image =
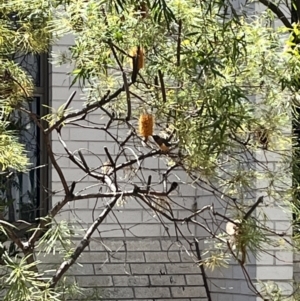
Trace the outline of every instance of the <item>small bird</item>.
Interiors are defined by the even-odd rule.
[[[171,145],[168,141],[168,140],[157,135],[152,135],[152,136],[154,140],[160,148],[162,151],[167,152],[168,152],[170,147],[171,147]]]

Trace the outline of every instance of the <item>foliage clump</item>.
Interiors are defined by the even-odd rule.
[[[13,0],[0,2],[0,99],[1,103],[0,140],[0,168],[7,173],[13,168],[21,170],[26,167],[26,153],[17,138],[16,128],[18,113],[27,114],[39,128],[44,139],[47,155],[61,182],[63,194],[62,200],[54,205],[45,219],[40,218],[27,243],[30,248],[18,238],[7,224],[1,231],[15,243],[24,254],[23,258],[13,258],[3,249],[2,258],[10,272],[8,279],[1,278],[8,292],[6,300],[18,299],[21,292],[23,300],[57,300],[63,296],[63,275],[77,260],[96,230],[116,204],[125,203],[127,197],[135,198],[154,211],[156,215],[173,221],[175,228],[179,223],[200,227],[212,246],[198,263],[211,268],[226,266],[231,257],[244,269],[250,255],[266,251],[266,245],[280,246],[287,233],[277,233],[267,225],[268,218],[261,212],[262,194],[266,206],[286,206],[299,214],[299,207],[295,191],[299,191],[298,178],[291,186],[292,167],[297,165],[291,146],[294,141],[291,129],[293,113],[297,114],[299,95],[298,78],[300,62],[295,40],[299,34],[298,26],[291,27],[291,38],[287,37],[286,30],[272,27],[273,19],[269,11],[253,16],[239,16],[232,9],[230,18],[224,11],[226,5],[211,1],[170,0],[148,1],[103,1]],[[51,113],[40,116],[25,108],[32,99],[34,87],[32,79],[16,61],[14,54],[44,53],[55,40],[68,34],[74,36],[74,44],[64,53],[51,53],[52,63],[58,65],[67,64],[71,66],[71,86],[79,83],[85,94],[81,109],[73,111],[71,103],[75,93],[59,108],[50,108]],[[155,156],[164,159],[168,170],[162,176],[164,184],[175,167],[185,171],[194,185],[205,189],[220,201],[222,213],[214,208],[214,203],[202,208],[193,208],[183,219],[174,217],[170,195],[179,187],[177,182],[168,183],[169,188],[159,193],[153,188],[151,176],[142,179],[141,188],[131,180],[143,169],[142,161]],[[119,151],[116,157],[104,148],[108,160],[98,168],[89,166],[81,150],[70,152],[60,133],[70,125],[103,130],[118,146]],[[86,231],[81,241],[76,247],[72,245],[73,233],[67,223],[56,224],[54,217],[69,203],[88,198],[110,200],[104,210]],[[68,158],[85,174],[107,188],[107,192],[88,194],[74,193],[77,182],[68,183],[50,143],[50,135],[56,133]],[[48,254],[54,251],[58,242],[60,247],[61,263],[55,270],[54,276],[45,277],[38,269],[39,264],[34,258],[37,248]],[[109,118],[105,126],[89,125],[78,125],[77,121],[87,121],[90,114],[99,109]],[[126,127],[131,131],[128,137],[114,136],[108,129],[115,123],[118,128]],[[227,221],[234,225],[232,233],[221,230]],[[122,170],[126,175],[126,185],[120,184],[118,174]],[[138,128],[141,111],[150,113],[140,119],[140,134]],[[161,148],[154,150],[150,144],[154,140]],[[255,294],[261,297],[263,293],[253,286]],[[205,218],[203,212],[209,212],[210,222]],[[268,235],[275,235],[278,241],[270,240]],[[155,136],[153,130],[153,116],[156,121]],[[127,161],[118,163],[123,154]],[[125,185],[133,186],[130,191]]]

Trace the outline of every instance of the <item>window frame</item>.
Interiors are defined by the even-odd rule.
[[[34,219],[30,220],[22,219],[31,223],[36,224],[40,218],[47,215],[50,207],[50,196],[49,191],[51,168],[50,169],[47,153],[47,149],[42,131],[33,121],[31,121],[35,129],[36,136],[34,137],[37,148],[35,149],[38,151],[36,165],[35,167],[40,167],[35,169],[34,189],[36,189],[36,203],[34,207]],[[39,77],[38,80],[39,86],[34,87],[32,98],[39,102],[36,105],[36,112],[38,119],[48,113],[49,99],[49,71],[48,54],[39,54],[38,71],[37,73]],[[7,216],[9,222],[15,223],[22,218],[22,202],[20,196],[24,192],[22,188],[26,189],[26,185],[21,188],[21,194],[16,194],[18,198],[14,200],[14,205],[8,209]],[[28,173],[21,173],[17,175],[19,184],[28,181]],[[47,125],[45,121],[41,120],[42,124],[45,128]],[[26,70],[26,66],[22,67]],[[14,209],[14,213],[10,212]],[[11,220],[13,216],[15,220]],[[35,78],[32,79],[36,82]]]
[[[49,191],[50,183],[51,168],[49,165],[50,163],[48,158],[46,146],[44,137],[41,132],[41,129],[39,129],[40,157],[39,161],[40,166],[44,166],[45,170],[39,168],[38,173],[39,183],[40,183],[38,192],[39,204],[38,203],[39,209],[36,218],[39,218],[47,215],[51,204]],[[50,67],[48,54],[40,54],[40,86],[35,88],[33,95],[35,97],[40,97],[39,112],[40,116],[44,116],[49,113],[48,107],[50,103],[49,94],[49,71]],[[42,121],[42,125],[46,126],[46,122]]]

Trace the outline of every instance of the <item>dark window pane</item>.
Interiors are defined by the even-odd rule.
[[[30,118],[28,115],[19,111],[15,113],[11,116],[11,124],[14,130],[19,132],[20,141],[25,146],[30,164],[28,172],[24,173],[12,172],[7,176],[9,172],[0,177],[0,210],[2,217],[8,219],[11,223],[19,219],[32,222],[39,216],[40,200],[40,169],[38,168],[40,165],[40,130]],[[35,97],[27,103],[27,109],[38,115],[40,114],[40,97]]]
[[[39,169],[35,168],[40,165],[40,140],[39,129],[25,114],[21,114],[24,116],[20,116],[22,121],[22,129],[20,137],[21,142],[25,145],[27,151],[27,155],[30,161],[30,169],[28,173],[22,173],[18,175],[19,185],[19,202],[18,206],[19,212],[19,218],[23,220],[29,221],[33,221],[37,216],[36,212],[39,205]],[[40,101],[40,97],[35,97],[32,101],[28,103],[28,108],[30,111],[39,115]]]
[[[41,59],[40,55],[36,54],[28,54],[24,55],[15,55],[15,61],[19,63],[27,72],[32,78],[36,87],[40,87],[41,85]]]

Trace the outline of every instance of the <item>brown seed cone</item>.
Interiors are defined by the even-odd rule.
[[[142,114],[139,119],[139,131],[141,136],[145,138],[145,141],[147,141],[148,137],[152,135],[153,133],[153,128],[154,124],[153,115],[149,114]]]
[[[143,48],[141,47],[134,47],[131,52],[132,56],[135,56],[138,61],[138,70],[142,69],[143,67],[144,69],[145,63],[145,56],[144,58],[145,53]]]

